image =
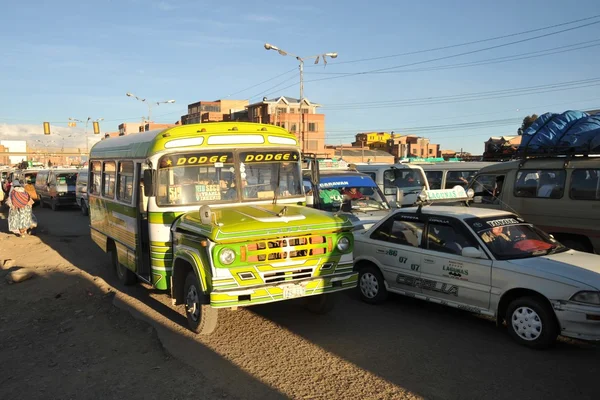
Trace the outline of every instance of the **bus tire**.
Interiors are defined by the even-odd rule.
[[[184,290],[185,308],[189,329],[197,334],[208,335],[214,331],[217,325],[218,319],[218,310],[210,306],[210,304],[202,304],[201,300],[203,296],[202,290],[194,271],[190,271],[185,279]]]
[[[124,285],[129,286],[135,284],[137,280],[137,276],[129,269],[122,264],[117,260],[116,269],[116,273],[118,278]]]
[[[336,302],[336,299],[333,294],[323,294],[319,295],[310,296],[306,298],[306,308],[311,312],[315,314],[323,315],[328,313],[333,310]]]

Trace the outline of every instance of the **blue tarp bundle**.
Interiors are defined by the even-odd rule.
[[[538,117],[530,127],[523,132],[521,143],[516,153],[520,154],[538,154],[542,153],[569,154],[583,154],[600,153],[600,115],[591,116],[585,112],[569,110],[561,114],[547,113]]]

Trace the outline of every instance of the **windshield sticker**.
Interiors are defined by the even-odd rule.
[[[429,222],[431,222],[443,224],[449,224],[449,222],[448,220],[444,220],[436,218],[429,218]]]
[[[249,152],[241,153],[241,161],[245,163],[259,163],[263,162],[286,161],[295,161],[299,159],[298,154],[292,151],[272,151],[268,152]]]
[[[507,218],[503,219],[500,219],[488,221],[486,222],[490,227],[494,227],[510,225],[519,224],[519,221],[513,218]]]
[[[225,163],[233,163],[233,157],[232,153],[200,153],[198,154],[175,155],[162,158],[160,164],[160,168],[168,168],[176,166],[208,165],[213,165],[219,163],[222,165]]]
[[[220,185],[205,185],[199,184],[201,185],[195,185],[195,195],[196,201],[201,201],[220,200],[221,196]]]
[[[334,182],[329,182],[319,183],[319,187],[321,188],[338,187],[344,187],[349,186],[349,185],[348,181],[338,181]]]
[[[401,274],[398,274],[396,280],[397,283],[413,287],[436,292],[448,295],[458,296],[459,288],[455,285],[449,285],[445,283],[435,281]]]
[[[400,218],[403,219],[417,221],[419,221],[419,217],[417,216],[408,215],[404,214],[400,214]]]

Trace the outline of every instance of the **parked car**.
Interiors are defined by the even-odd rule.
[[[71,169],[49,169],[40,171],[39,170],[36,181],[35,188],[39,198],[41,208],[48,204],[54,212],[60,207],[77,205],[75,193],[76,193],[76,182],[78,171]]]
[[[481,208],[437,205],[425,207],[402,208],[395,211],[368,230],[355,234],[355,268],[359,273],[360,296],[366,303],[379,303],[385,299],[388,291],[493,317],[501,324],[505,321],[511,336],[519,343],[535,348],[549,347],[558,335],[587,340],[600,340],[600,256],[568,249],[552,237],[512,212]],[[443,199],[449,192],[460,193],[453,198],[461,199],[466,196],[462,186],[449,190],[434,190],[420,197],[436,196]]]
[[[81,213],[86,217],[89,213],[89,206],[87,190],[88,180],[88,170],[80,170],[78,174],[76,182],[76,201],[81,210]]]

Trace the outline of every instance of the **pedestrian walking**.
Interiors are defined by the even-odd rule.
[[[12,183],[12,187],[7,202],[9,206],[9,214],[8,218],[9,226],[9,230],[18,236],[22,237],[28,234],[28,230],[33,228],[34,224],[32,210],[33,201],[29,195],[22,186],[20,180],[14,180]]]

